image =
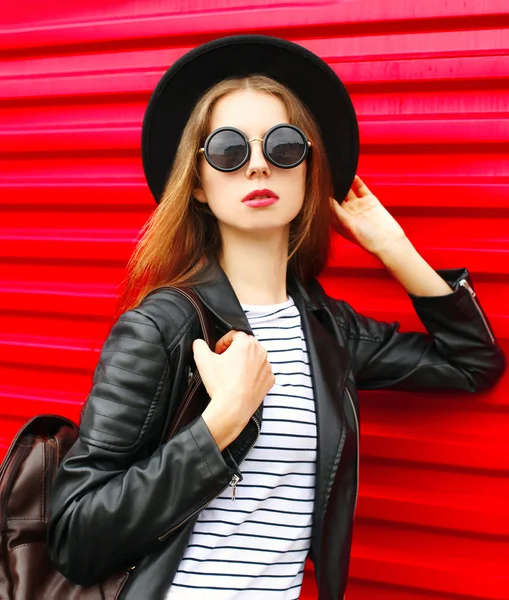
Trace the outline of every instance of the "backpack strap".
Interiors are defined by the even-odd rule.
[[[214,326],[210,317],[210,313],[205,307],[199,297],[194,290],[187,288],[179,288],[175,287],[174,289],[183,295],[193,306],[197,313],[203,333],[205,341],[211,350],[214,351],[216,342],[214,330]]]
[[[198,370],[196,370],[191,379],[188,386],[175,417],[171,425],[167,440],[171,439],[181,426],[184,423],[188,422],[195,417],[197,398],[201,387],[203,387],[203,383]],[[192,289],[186,288],[182,288],[167,286],[182,295],[191,303],[199,318],[205,341],[211,350],[215,350],[216,341],[214,331],[214,326],[210,317],[209,311],[205,308],[198,296]]]

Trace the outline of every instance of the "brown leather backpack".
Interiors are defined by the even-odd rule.
[[[133,567],[113,574],[104,582],[88,587],[77,586],[65,578],[51,562],[46,546],[46,534],[50,494],[54,477],[63,458],[80,435],[78,426],[69,419],[55,415],[40,415],[33,418],[20,429],[12,443],[0,467],[0,600],[117,600]],[[199,395],[203,396],[204,389],[197,369],[192,378],[166,439],[170,439],[178,429],[193,419],[198,413]],[[189,290],[173,288],[185,296],[193,305],[199,316],[205,340],[212,350],[215,346],[212,325],[205,309],[195,294]]]

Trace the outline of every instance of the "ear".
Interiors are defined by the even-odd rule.
[[[207,204],[207,196],[205,196],[205,192],[206,191],[201,188],[196,188],[193,192],[193,198],[194,198],[203,204]]]

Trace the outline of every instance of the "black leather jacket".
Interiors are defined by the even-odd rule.
[[[179,564],[199,511],[228,486],[234,475],[242,476],[238,466],[256,441],[262,419],[262,404],[238,438],[221,453],[201,416],[195,418],[166,443],[161,443],[187,386],[192,360],[192,341],[202,334],[192,305],[174,291],[160,289],[144,300],[139,307],[123,314],[114,325],[104,345],[94,376],[92,389],[83,412],[80,437],[60,466],[52,493],[48,540],[51,558],[67,578],[82,585],[92,585],[123,566],[135,565],[120,596],[122,600],[163,600]],[[429,334],[399,332],[397,323],[379,322],[356,313],[347,303],[327,296],[316,280],[305,286],[293,278],[288,289],[300,311],[309,352],[316,404],[318,433],[316,489],[311,550],[321,600],[343,598],[346,585],[358,482],[359,413],[356,389],[435,390],[460,390],[473,392],[491,387],[505,370],[505,360],[472,289],[466,269],[438,271],[455,292],[441,297],[409,297]],[[195,290],[212,313],[218,337],[232,329],[253,333],[224,272],[218,266],[212,282],[197,286]]]

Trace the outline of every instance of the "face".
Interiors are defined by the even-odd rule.
[[[200,202],[207,203],[217,219],[222,232],[229,228],[249,232],[268,232],[272,230],[289,230],[289,224],[301,210],[304,200],[306,173],[306,160],[295,168],[287,169],[278,168],[266,160],[262,151],[262,143],[258,141],[250,142],[251,154],[248,162],[237,171],[226,173],[214,169],[202,155],[199,161],[201,188],[194,190],[194,197]],[[263,138],[268,130],[275,125],[290,122],[285,106],[280,99],[262,92],[241,90],[222,97],[215,105],[212,111],[209,133],[220,127],[232,126],[244,132],[248,138]],[[277,201],[269,205],[255,207],[256,201],[250,203],[245,201],[247,195],[258,190],[268,190],[277,196]]]

